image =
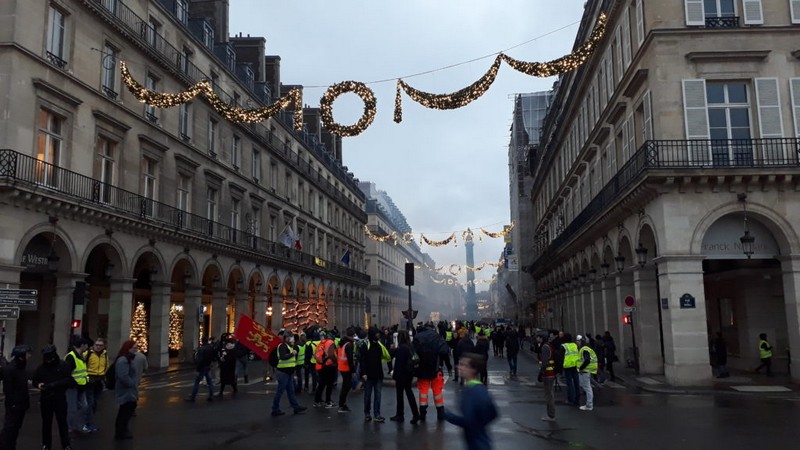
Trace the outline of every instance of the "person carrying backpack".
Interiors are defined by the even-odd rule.
[[[452,367],[449,356],[449,348],[444,339],[440,337],[432,327],[424,327],[419,330],[413,341],[414,348],[420,359],[420,365],[417,371],[419,395],[420,415],[420,420],[425,421],[428,407],[428,391],[433,390],[434,400],[437,411],[437,419],[442,422],[445,418],[444,411],[444,377],[441,367],[443,363],[447,366],[448,374],[452,376]]]
[[[208,337],[203,337],[201,348],[198,348],[195,354],[195,366],[197,373],[191,394],[185,400],[189,402],[194,402],[199,390],[199,386],[202,379],[206,380],[209,394],[207,399],[209,402],[213,401],[213,381],[211,375],[211,366],[214,360],[215,351],[214,346],[210,344]]]
[[[336,346],[330,335],[324,335],[323,339],[317,347],[315,353],[316,365],[315,367],[318,373],[319,383],[315,392],[315,400],[313,406],[331,408],[336,407],[331,400],[332,392],[334,383],[337,377],[337,365]],[[323,389],[325,392],[325,404],[322,403],[322,395]]]

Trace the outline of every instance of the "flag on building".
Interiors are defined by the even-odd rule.
[[[277,239],[279,243],[291,249],[295,244],[297,240],[296,236],[290,224],[287,224]]]
[[[346,266],[349,267],[350,265],[351,251],[347,249],[341,259],[341,263]]]

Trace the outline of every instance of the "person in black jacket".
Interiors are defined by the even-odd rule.
[[[429,389],[433,391],[434,401],[437,411],[437,420],[444,421],[444,379],[442,369],[442,363],[447,366],[448,374],[452,376],[452,367],[449,356],[449,348],[444,339],[436,333],[432,327],[420,327],[413,341],[414,349],[420,359],[420,364],[416,374],[418,381],[420,412],[420,420],[424,421],[427,413]]]
[[[489,340],[484,331],[479,331],[477,342],[474,350],[476,354],[481,355],[485,358],[484,361],[488,361],[489,357]],[[484,384],[488,384],[488,372],[485,364],[482,371],[479,374],[480,382]]]
[[[63,449],[67,450],[71,448],[67,422],[67,410],[66,389],[76,386],[71,374],[71,370],[65,362],[61,360],[54,345],[48,345],[42,350],[44,362],[37,368],[33,376],[33,385],[40,390],[40,405],[42,421],[42,448],[48,450],[52,448],[52,421],[55,414],[61,444]]]
[[[195,356],[196,376],[191,394],[185,400],[189,402],[194,402],[199,390],[200,381],[205,378],[209,393],[208,400],[209,402],[213,401],[213,380],[211,374],[211,366],[215,358],[215,351],[214,346],[210,343],[209,338],[204,337],[202,343],[201,347],[197,349]]]
[[[28,383],[29,377],[26,369],[27,361],[30,356],[30,347],[26,345],[19,345],[13,349],[11,355],[12,359],[10,363],[0,371],[0,377],[3,382],[3,391],[5,395],[5,415],[3,428],[0,434],[0,448],[10,450],[16,450],[16,442],[26,413],[30,406],[30,401],[28,389]]]
[[[380,413],[381,403],[381,393],[383,385],[384,374],[383,369],[383,353],[384,347],[380,340],[381,331],[374,327],[369,329],[368,334],[368,340],[359,351],[359,357],[360,361],[359,370],[365,385],[364,396],[364,413],[366,422],[372,421],[373,417],[370,412],[374,415],[375,422],[382,423],[386,421]],[[374,395],[374,403],[370,405],[373,393]]]
[[[460,356],[469,353],[475,353],[475,346],[472,340],[469,338],[467,330],[464,328],[459,329],[459,339],[453,351],[453,364],[457,367]],[[456,381],[460,381],[460,385],[464,385],[464,379],[459,380],[458,370],[456,372],[454,380]]]
[[[219,355],[220,381],[220,388],[217,397],[222,399],[226,385],[232,386],[234,397],[238,392],[237,377],[236,373],[237,359],[236,343],[233,338],[229,337],[223,342]]]
[[[517,333],[513,328],[509,327],[505,339],[506,354],[509,366],[510,374],[511,377],[517,377],[517,367],[518,355],[520,347],[520,342]]]
[[[353,374],[356,366],[354,358],[354,348],[355,344],[354,340],[356,332],[353,327],[346,328],[346,336],[341,339],[337,353],[338,363],[338,369],[342,377],[342,384],[338,404],[339,408],[337,412],[342,413],[350,412],[350,408],[347,405],[347,398],[353,384]]]
[[[410,345],[410,339],[407,330],[402,330],[398,332],[398,345],[391,352],[395,362],[392,377],[395,381],[396,391],[396,415],[390,418],[391,421],[400,422],[404,422],[404,405],[403,394],[405,393],[413,416],[410,422],[412,424],[417,424],[419,420],[419,412],[414,394],[411,388],[413,380],[413,351]]]

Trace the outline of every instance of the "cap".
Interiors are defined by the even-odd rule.
[[[584,339],[582,335],[577,335],[576,338],[577,341],[580,341]]]
[[[57,353],[57,349],[55,345],[50,344],[50,345],[45,346],[42,350],[42,354],[45,355],[51,354],[53,353]]]
[[[27,354],[31,352],[31,347],[28,345],[18,345],[13,348],[13,349],[11,353],[12,358],[25,358]]]

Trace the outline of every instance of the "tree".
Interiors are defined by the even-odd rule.
[[[141,352],[148,352],[148,320],[144,302],[137,301],[131,324],[130,339],[135,341]]]

